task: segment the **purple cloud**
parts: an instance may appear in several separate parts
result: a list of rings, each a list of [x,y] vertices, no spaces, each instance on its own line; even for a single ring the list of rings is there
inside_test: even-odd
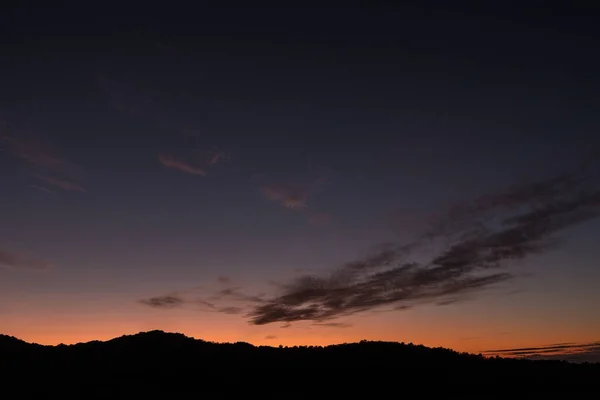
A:
[[[2,250],[0,250],[0,265],[16,268],[43,269],[47,269],[52,267],[52,263],[48,261],[36,258],[32,258],[20,253]]]
[[[308,211],[305,215],[308,222],[314,225],[326,225],[331,221],[331,217],[325,213],[320,213],[312,209],[309,205],[309,199],[324,185],[330,181],[330,177],[323,172],[320,175],[303,183],[294,182],[284,183],[267,180],[263,174],[256,174],[251,177],[250,181],[258,186],[263,197],[267,200],[276,203],[285,208],[296,211]]]
[[[77,165],[69,161],[60,154],[60,152],[44,139],[42,135],[34,133],[27,129],[17,127],[13,124],[4,124],[0,138],[0,142],[14,158],[29,167],[31,175],[41,180],[47,185],[67,191],[74,191],[85,192],[83,184],[84,176],[82,169]],[[40,188],[44,186],[36,185]]]
[[[276,202],[282,205],[283,207],[294,210],[301,210],[308,207],[307,202],[308,193],[301,191],[296,191],[288,189],[282,186],[272,185],[266,185],[261,187],[261,190],[266,199]]]
[[[163,165],[168,168],[179,170],[179,171],[194,175],[206,176],[205,170],[198,167],[194,166],[187,162],[177,158],[169,154],[158,154],[158,161]]]
[[[54,186],[67,191],[74,191],[85,192],[86,190],[80,185],[76,183],[54,177],[38,174],[34,175],[43,181],[47,184]]]

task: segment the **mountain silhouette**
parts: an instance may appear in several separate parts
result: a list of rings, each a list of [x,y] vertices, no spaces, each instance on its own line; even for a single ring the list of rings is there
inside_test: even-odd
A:
[[[11,336],[0,334],[0,354],[6,355],[8,353],[29,351],[33,351],[42,347],[41,345],[28,343],[20,339]]]
[[[116,338],[106,341],[95,341],[69,345],[47,346],[28,343],[13,337],[0,335],[0,371],[6,391],[13,384],[20,393],[19,398],[37,398],[42,395],[59,395],[63,398],[140,398],[161,395],[193,395],[218,394],[226,399],[241,395],[284,398],[328,398],[332,396],[346,396],[395,394],[400,397],[413,393],[434,393],[451,395],[517,393],[596,392],[599,388],[600,364],[574,364],[562,361],[550,361],[492,358],[440,348],[430,348],[410,343],[364,341],[337,345],[280,347],[254,346],[248,343],[217,343],[194,339],[178,333],[167,333],[155,330]],[[32,385],[23,385],[24,379]]]

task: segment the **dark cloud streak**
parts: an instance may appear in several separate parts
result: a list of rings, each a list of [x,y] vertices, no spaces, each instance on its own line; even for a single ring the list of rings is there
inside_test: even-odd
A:
[[[600,192],[586,174],[587,170],[581,169],[571,173],[538,182],[515,186],[497,194],[481,197],[470,203],[455,207],[432,223],[423,236],[411,243],[388,246],[363,259],[346,264],[326,276],[305,275],[283,285],[281,294],[255,306],[249,314],[251,323],[256,325],[307,320],[320,322],[359,312],[385,307],[403,308],[419,302],[432,302],[438,304],[449,304],[469,294],[511,279],[515,276],[505,269],[513,263],[553,248],[558,244],[554,234],[600,216]],[[429,261],[419,262],[413,261],[415,249],[428,245],[435,249],[436,240],[441,238],[449,245],[430,253]]]
[[[348,328],[353,326],[352,324],[344,323],[329,322],[325,323],[315,323],[312,325],[319,326],[327,327],[340,328]]]
[[[560,343],[546,346],[508,349],[499,349],[487,350],[481,353],[487,356],[493,356],[510,357],[543,360],[564,360],[572,362],[598,362],[600,359],[600,341],[587,343]]]
[[[164,296],[159,296],[146,299],[140,301],[141,303],[154,308],[166,308],[170,309],[179,307],[185,303],[185,301],[182,297],[175,295],[166,295]]]
[[[600,191],[588,168],[581,168],[570,173],[537,182],[514,186],[495,194],[484,196],[452,208],[428,223],[426,228],[413,241],[383,245],[366,257],[345,264],[326,274],[306,274],[283,284],[277,284],[280,293],[272,297],[246,295],[238,288],[224,288],[206,300],[213,302],[236,301],[235,308],[219,306],[215,307],[215,312],[242,313],[239,304],[246,306],[246,316],[254,326],[280,322],[284,328],[297,321],[312,321],[318,325],[333,326],[331,320],[361,312],[375,312],[389,310],[405,310],[419,304],[428,303],[440,306],[463,300],[488,288],[513,279],[518,262],[554,248],[559,244],[557,234],[569,228],[600,216]],[[419,259],[420,252],[427,254],[424,260]]]

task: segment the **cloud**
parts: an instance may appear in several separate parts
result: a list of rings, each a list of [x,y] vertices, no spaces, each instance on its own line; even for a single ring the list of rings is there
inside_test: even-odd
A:
[[[68,191],[74,191],[85,192],[86,190],[80,185],[76,183],[54,177],[39,174],[34,175],[48,184],[59,188]]]
[[[194,303],[204,307],[208,307],[210,310],[214,310],[218,311],[213,303],[200,299],[196,299],[195,301],[191,301]],[[227,311],[226,309],[225,312]]]
[[[564,360],[572,362],[600,362],[600,341],[595,342],[583,343],[560,343],[538,347],[518,348],[506,349],[487,350],[481,353],[487,356],[494,356],[522,358],[544,360]]]
[[[48,261],[40,259],[34,258],[29,257],[20,253],[2,250],[0,250],[0,267],[1,265],[17,268],[42,269],[47,269],[52,267],[52,263]]]
[[[264,175],[260,174],[256,174],[251,177],[250,181],[257,184],[262,195],[267,200],[276,203],[285,208],[296,211],[307,211],[310,207],[311,211],[307,216],[308,223],[322,225],[330,222],[330,218],[328,214],[315,212],[309,205],[309,198],[320,188],[324,185],[329,182],[330,178],[322,172],[320,175],[303,183],[293,182],[285,183],[268,181]]]
[[[146,299],[140,301],[141,303],[154,308],[163,308],[170,309],[179,307],[183,305],[186,301],[178,295],[167,295],[163,296],[159,296]]]
[[[510,280],[515,276],[510,270],[519,261],[555,248],[558,243],[555,235],[573,226],[598,217],[600,213],[600,191],[583,169],[574,172],[542,181],[512,187],[499,193],[486,196],[452,209],[432,222],[423,235],[410,242],[383,246],[378,251],[363,258],[346,264],[325,275],[304,275],[281,286],[280,294],[255,305],[249,314],[250,322],[255,325],[306,320],[321,322],[360,312],[384,308],[401,309],[420,303],[448,304],[496,284]],[[427,245],[429,258],[418,262],[416,251]]]
[[[240,302],[246,304],[253,304],[260,303],[264,302],[264,294],[254,295],[248,295],[240,291],[240,287],[230,287],[219,290],[208,298],[209,301],[229,301]]]
[[[103,73],[97,73],[96,78],[97,87],[105,94],[113,108],[123,113],[134,117],[143,119],[158,126],[170,134],[175,131],[180,132],[186,140],[185,147],[190,150],[187,157],[162,153],[158,155],[158,159],[164,166],[194,175],[206,176],[209,170],[217,165],[225,163],[231,159],[231,154],[215,146],[208,148],[204,147],[199,149],[194,144],[190,143],[191,140],[196,141],[202,136],[200,131],[181,120],[166,113],[160,105],[160,100],[155,90],[153,96],[147,88],[143,90],[125,82],[114,79]]]
[[[589,168],[580,168],[560,176],[510,187],[495,194],[490,194],[456,206],[426,222],[424,228],[412,241],[382,244],[371,253],[322,274],[308,273],[277,286],[278,292],[271,296],[253,296],[243,293],[241,288],[225,288],[206,300],[217,303],[231,301],[246,307],[245,317],[255,326],[282,322],[284,328],[297,321],[311,321],[317,324],[338,324],[332,320],[357,313],[403,310],[425,303],[441,306],[466,299],[487,289],[516,278],[521,261],[556,248],[559,244],[559,234],[570,228],[600,216],[600,188]],[[280,201],[284,198],[279,191],[272,191],[269,196]]]
[[[194,175],[206,176],[205,170],[190,164],[169,154],[158,154],[158,161],[163,165],[168,168],[176,169],[177,170]]]
[[[296,191],[285,188],[281,186],[271,185],[266,185],[261,187],[261,190],[265,198],[271,201],[276,202],[286,208],[294,210],[300,210],[308,207],[307,202],[308,193],[301,191]]]
[[[69,170],[73,167],[67,161],[58,155],[54,149],[42,140],[40,136],[21,130],[13,129],[11,124],[11,129],[2,136],[3,141],[15,156],[33,165],[52,169]]]
[[[327,327],[340,328],[348,328],[353,326],[352,324],[344,323],[329,322],[325,323],[315,323],[312,325],[319,326]]]
[[[239,307],[224,307],[217,310],[219,312],[232,315],[241,314],[244,310],[243,308]]]
[[[244,308],[240,307],[232,306],[217,307],[211,302],[201,298],[190,298],[186,297],[181,294],[167,294],[169,295],[158,296],[140,300],[139,303],[157,309],[173,309],[180,308],[186,305],[190,305],[201,306],[200,311],[215,312],[232,315],[236,315],[244,312]]]
[[[31,188],[41,191],[48,194],[55,194],[55,192],[43,186],[37,185],[30,185]]]
[[[222,164],[230,159],[230,155],[214,147],[209,151],[197,150],[191,151],[191,155],[184,160],[184,158],[168,153],[160,153],[158,156],[158,161],[166,167],[176,169],[189,174],[205,176],[207,175],[209,170],[215,168],[218,164]]]
[[[185,291],[139,300],[141,304],[154,308],[171,309],[179,308],[187,305],[200,306],[200,311],[221,313],[231,315],[235,315],[247,313],[250,305],[263,301],[261,295],[257,296],[246,295],[240,292],[239,288],[231,287],[222,288],[211,295],[198,296],[202,289],[199,286]],[[218,280],[222,284],[228,282]],[[217,306],[215,302],[220,302]]]
[[[228,153],[213,146],[210,150],[206,150],[198,149],[194,151],[199,161],[208,166],[212,166],[229,161],[231,158],[231,154]],[[186,135],[189,136],[186,130]]]
[[[67,191],[75,191],[84,192],[83,182],[84,178],[82,169],[77,165],[69,161],[60,154],[60,152],[44,139],[42,135],[31,132],[31,130],[11,124],[5,123],[1,131],[0,142],[8,151],[13,157],[29,167],[31,175],[41,180],[47,185]],[[36,185],[41,191],[45,186]]]
[[[270,340],[277,339],[277,336],[273,335],[269,335],[265,336],[266,341],[267,340]]]

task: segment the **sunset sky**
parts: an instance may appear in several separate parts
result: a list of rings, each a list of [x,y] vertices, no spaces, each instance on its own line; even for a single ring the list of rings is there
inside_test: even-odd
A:
[[[599,32],[591,9],[508,7],[471,9],[439,5],[361,6],[349,1],[345,8],[269,7],[175,9],[159,4],[128,9],[92,8],[85,2],[62,8],[2,9],[0,25],[0,333],[43,344],[74,343],[160,328],[207,340],[275,345],[328,344],[368,339],[402,341],[472,352],[507,350],[509,355],[571,353],[600,360],[600,195]]]

